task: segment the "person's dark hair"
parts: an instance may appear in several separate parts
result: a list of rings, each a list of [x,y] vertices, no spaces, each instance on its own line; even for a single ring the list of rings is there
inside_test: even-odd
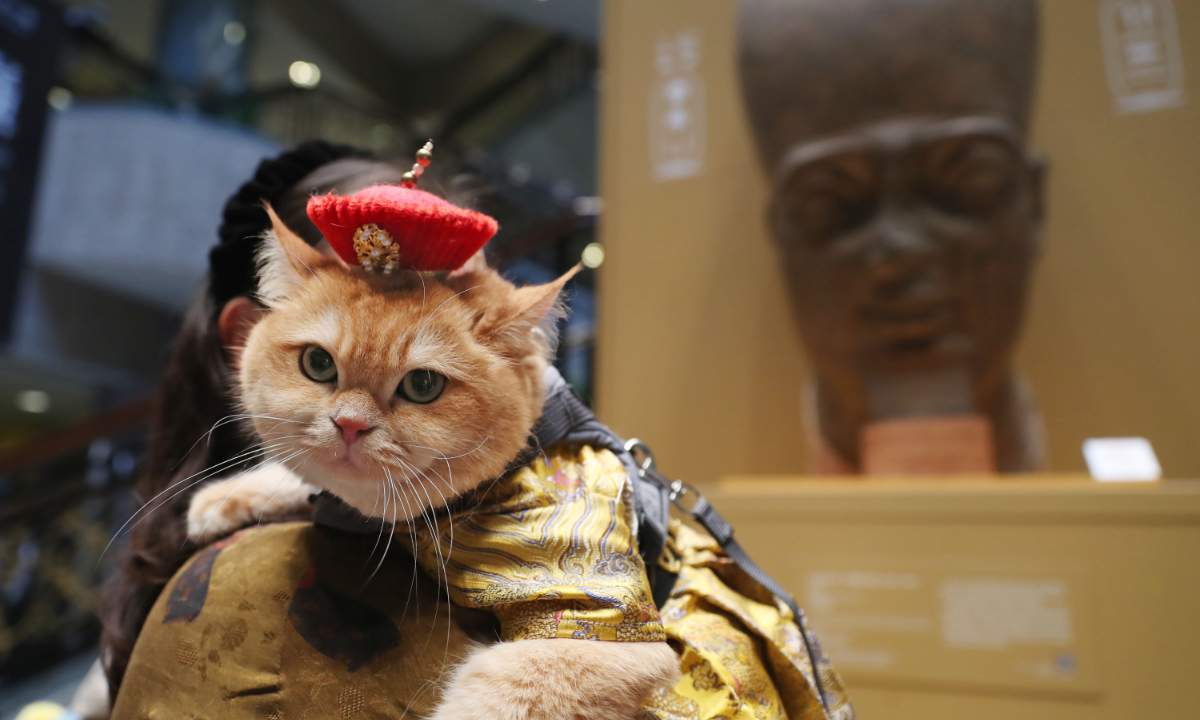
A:
[[[151,420],[146,460],[134,490],[135,504],[139,511],[117,574],[108,586],[101,611],[102,624],[101,656],[109,681],[111,697],[114,701],[139,631],[165,584],[197,548],[186,538],[186,510],[194,488],[202,480],[237,471],[258,460],[257,442],[236,419],[228,366],[217,323],[222,308],[231,298],[256,294],[255,256],[270,221],[261,203],[270,202],[286,225],[315,246],[322,237],[306,216],[305,207],[311,194],[334,191],[350,193],[377,183],[399,183],[403,170],[352,147],[311,140],[259,165],[253,177],[227,202],[218,234],[221,242],[210,253],[210,273],[185,317],[157,391],[157,405]]]

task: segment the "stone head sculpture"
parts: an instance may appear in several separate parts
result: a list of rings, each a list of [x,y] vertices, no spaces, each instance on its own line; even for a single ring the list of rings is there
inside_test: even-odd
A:
[[[796,320],[813,363],[820,432],[825,444],[851,468],[860,466],[865,427],[909,418],[975,418],[986,431],[993,467],[1007,471],[1034,469],[1042,455],[1038,419],[1011,362],[1032,270],[1042,240],[1042,166],[1025,149],[1036,63],[1036,12],[1032,0],[743,0],[740,22],[740,64],[744,95],[761,160],[771,182],[770,222],[784,266]]]

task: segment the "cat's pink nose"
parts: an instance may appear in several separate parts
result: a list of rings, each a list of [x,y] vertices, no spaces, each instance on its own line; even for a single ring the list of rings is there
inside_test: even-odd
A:
[[[360,418],[349,416],[339,416],[332,421],[341,429],[343,442],[348,447],[358,440],[360,436],[365,434],[374,428]]]

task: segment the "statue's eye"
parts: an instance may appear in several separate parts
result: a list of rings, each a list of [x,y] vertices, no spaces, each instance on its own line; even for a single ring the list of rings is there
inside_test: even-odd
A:
[[[1010,148],[996,141],[976,140],[955,145],[949,150],[934,150],[929,152],[932,160],[924,178],[927,193],[934,204],[946,212],[963,216],[986,217],[1002,209],[1015,194],[1020,184],[1022,163],[1020,157]]]
[[[878,173],[872,158],[851,154],[845,154],[822,159],[800,167],[787,180],[780,195],[781,206],[795,226],[809,239],[819,243],[851,232],[867,224],[877,212],[880,191]]]
[[[334,382],[337,378],[337,367],[331,354],[320,346],[310,345],[302,351],[300,361],[301,369],[304,375],[315,382],[323,383]]]
[[[445,388],[447,380],[445,376],[429,370],[413,370],[404,377],[397,389],[397,394],[411,402],[423,404],[432,402],[440,396]]]

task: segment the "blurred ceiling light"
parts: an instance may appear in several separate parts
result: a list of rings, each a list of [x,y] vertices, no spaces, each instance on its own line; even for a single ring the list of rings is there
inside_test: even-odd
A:
[[[374,126],[371,133],[373,142],[377,145],[386,145],[390,144],[394,136],[394,128],[389,124],[385,123],[381,123]]]
[[[521,186],[528,182],[532,177],[532,168],[528,165],[524,163],[518,162],[509,167],[507,172],[510,182],[515,185]]]
[[[596,216],[600,215],[603,209],[603,199],[598,196],[578,196],[572,202],[572,208],[577,215],[584,216]]]
[[[22,390],[17,393],[15,397],[15,404],[18,409],[25,412],[37,414],[45,413],[50,409],[51,403],[49,394],[40,390]]]
[[[247,32],[245,27],[242,23],[235,21],[231,21],[225,24],[223,31],[223,35],[226,42],[231,45],[239,45],[245,40]]]
[[[599,267],[603,264],[605,257],[605,250],[601,244],[593,242],[587,245],[582,252],[581,261],[588,268],[595,269]]]
[[[55,86],[48,91],[47,100],[50,106],[59,111],[67,109],[70,105],[73,99],[73,94],[65,88]]]
[[[293,84],[299,87],[309,89],[315,88],[319,83],[321,79],[321,72],[319,68],[316,64],[303,61],[296,61],[290,65],[288,74],[290,79]]]

